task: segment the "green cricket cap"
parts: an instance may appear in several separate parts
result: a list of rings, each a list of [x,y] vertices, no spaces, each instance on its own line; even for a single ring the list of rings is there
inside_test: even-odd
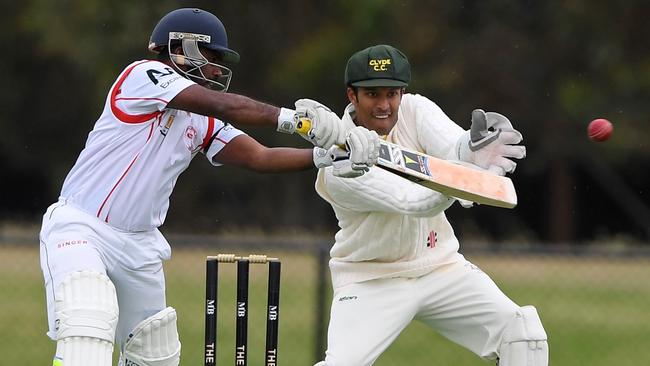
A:
[[[376,45],[357,52],[351,56],[347,63],[345,71],[345,86],[362,87],[404,87],[409,84],[411,77],[410,65],[406,55],[397,49],[389,45]]]

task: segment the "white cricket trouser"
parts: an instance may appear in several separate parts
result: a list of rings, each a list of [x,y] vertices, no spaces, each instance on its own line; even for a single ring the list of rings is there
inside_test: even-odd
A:
[[[166,308],[165,291],[165,284],[162,261],[170,258],[171,250],[168,243],[158,230],[133,233],[118,231],[95,217],[63,202],[57,202],[49,207],[44,216],[40,236],[40,260],[45,282],[49,326],[48,337],[55,339],[54,297],[56,289],[69,273],[84,270],[90,270],[105,274],[110,278],[116,289],[119,308],[119,318],[116,335],[116,343],[121,347],[134,327],[144,319]]]
[[[328,333],[328,346],[325,362],[328,366],[353,365],[357,366],[372,365],[412,320],[418,319],[445,337],[487,359],[494,359],[505,327],[519,307],[504,294],[488,276],[468,261],[437,269],[426,275],[416,278],[396,278],[380,279],[350,284],[334,289]]]

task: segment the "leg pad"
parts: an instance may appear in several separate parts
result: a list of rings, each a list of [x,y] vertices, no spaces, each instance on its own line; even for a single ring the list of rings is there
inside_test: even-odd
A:
[[[55,316],[57,348],[54,364],[66,366],[85,366],[89,365],[104,366],[110,366],[112,362],[112,356],[115,333],[119,312],[115,287],[107,276],[101,273],[90,271],[78,271],[70,274],[58,287],[55,296]]]
[[[548,366],[548,351],[547,336],[535,307],[531,306],[524,306],[518,310],[515,317],[509,322],[504,334],[499,350],[499,366]]]
[[[176,311],[172,307],[168,307],[139,323],[130,335],[124,346],[121,362],[125,365],[154,366],[179,366],[181,345],[179,340],[176,323],[177,319]]]

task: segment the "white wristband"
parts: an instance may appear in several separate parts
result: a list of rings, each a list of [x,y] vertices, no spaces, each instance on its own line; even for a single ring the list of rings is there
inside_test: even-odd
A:
[[[313,160],[314,164],[318,169],[326,167],[332,165],[332,159],[329,155],[328,150],[319,147],[315,147],[313,150]]]
[[[283,133],[292,134],[295,132],[296,126],[295,114],[296,114],[295,110],[290,109],[286,108],[281,108],[278,118],[277,131]]]

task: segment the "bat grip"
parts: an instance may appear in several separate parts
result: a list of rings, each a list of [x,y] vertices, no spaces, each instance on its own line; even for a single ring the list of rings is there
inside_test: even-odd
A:
[[[312,126],[312,122],[310,119],[306,118],[300,118],[297,123],[295,131],[302,135],[303,135],[307,136],[310,131]],[[347,144],[347,143],[342,145],[336,145],[345,151],[349,151]]]
[[[296,132],[297,132],[303,135],[307,135],[311,129],[312,124],[310,119],[305,118],[300,118],[297,123],[296,126]]]

